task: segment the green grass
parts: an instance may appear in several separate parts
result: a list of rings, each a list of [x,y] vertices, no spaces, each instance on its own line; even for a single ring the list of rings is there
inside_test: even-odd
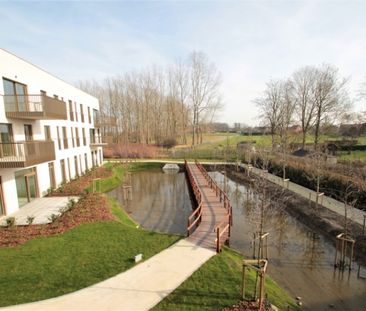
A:
[[[121,207],[116,199],[108,197],[109,204],[111,208],[111,210],[113,214],[119,221],[125,225],[130,227],[137,228],[138,226],[138,224],[130,217],[128,215]]]
[[[347,161],[366,161],[366,151],[352,151],[350,154],[346,153],[346,152],[339,155],[339,159]]]
[[[183,310],[187,311],[216,310],[221,310],[225,307],[237,303],[240,299],[240,293],[242,266],[242,256],[232,250],[225,248],[220,254],[213,257],[171,294],[162,301],[153,309],[154,311],[165,310]],[[266,292],[271,303],[276,305],[281,310],[286,310],[287,306],[290,306],[290,310],[300,310],[288,294],[283,290],[270,278],[266,278]],[[254,284],[254,274],[250,273],[250,278],[247,282],[249,287]]]
[[[112,170],[112,176],[108,178],[104,179],[100,181],[100,191],[103,193],[108,192],[119,186],[122,183],[124,174],[128,171],[132,172],[137,171],[147,170],[149,169],[160,168],[161,164],[159,163],[134,163],[127,165],[114,165],[114,162],[108,162],[104,166]],[[87,189],[89,192],[93,189],[91,184]],[[98,189],[99,191],[99,184]]]
[[[0,306],[4,306],[40,300],[65,294],[96,283],[126,270],[135,265],[133,258],[137,253],[142,253],[145,259],[150,257],[166,248],[177,241],[180,237],[160,234],[134,228],[124,216],[121,222],[103,222],[82,225],[61,235],[57,236],[32,240],[23,245],[12,248],[0,248],[0,255],[1,260],[0,269]]]

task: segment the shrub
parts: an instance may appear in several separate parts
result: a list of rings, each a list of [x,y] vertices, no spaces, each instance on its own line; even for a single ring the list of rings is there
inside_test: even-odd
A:
[[[31,225],[33,222],[35,218],[34,216],[27,216],[27,221],[26,221],[28,225]]]
[[[53,214],[49,216],[48,219],[51,223],[52,223],[59,219],[60,217],[61,216],[57,214]]]
[[[14,227],[16,225],[16,221],[15,217],[10,217],[6,218],[6,223],[7,227]]]

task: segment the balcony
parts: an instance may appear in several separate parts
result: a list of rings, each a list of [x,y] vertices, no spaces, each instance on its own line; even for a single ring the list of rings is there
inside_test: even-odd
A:
[[[92,137],[91,135],[90,139],[91,137],[90,146],[91,148],[102,147],[107,145],[107,143],[103,142],[102,143],[102,139],[97,137]]]
[[[53,141],[24,141],[22,142],[0,143],[0,168],[21,168],[55,160],[55,150]]]
[[[43,119],[57,120],[61,119],[66,120],[67,118],[67,114],[66,103],[58,99],[54,98],[44,95],[4,95],[4,101],[6,116],[7,118],[18,119],[40,120]]]

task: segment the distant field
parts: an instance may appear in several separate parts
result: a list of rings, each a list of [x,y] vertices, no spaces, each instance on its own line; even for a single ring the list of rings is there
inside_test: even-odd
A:
[[[359,161],[366,161],[366,151],[354,151],[349,154],[347,153],[343,153],[339,155],[339,159],[343,160],[352,161],[358,160]]]

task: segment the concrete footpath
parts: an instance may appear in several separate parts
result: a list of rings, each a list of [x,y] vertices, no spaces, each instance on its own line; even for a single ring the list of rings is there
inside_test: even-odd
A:
[[[104,281],[78,291],[58,297],[37,302],[2,308],[2,310],[48,311],[87,310],[89,311],[98,310],[121,310],[132,311],[148,310],[152,308],[164,298],[173,291],[204,263],[217,253],[212,250],[202,248],[183,239],[149,259],[124,272]]]

